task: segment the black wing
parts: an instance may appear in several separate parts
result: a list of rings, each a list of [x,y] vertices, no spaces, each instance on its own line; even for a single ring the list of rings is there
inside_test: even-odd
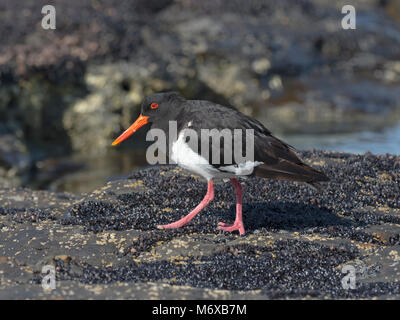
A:
[[[260,177],[309,182],[324,181],[330,180],[324,174],[303,163],[296,153],[293,147],[273,136],[269,130],[263,126],[260,122],[241,113],[232,107],[227,107],[206,101],[188,101],[189,103],[185,112],[185,116],[180,119],[181,123],[177,125],[182,128],[190,124],[189,128],[195,130],[198,134],[198,150],[202,150],[200,146],[205,144],[208,149],[208,161],[217,168],[228,165],[238,165],[246,160],[261,162],[263,163],[256,167],[252,174]],[[231,133],[230,137],[220,139],[219,143],[210,143],[211,139],[207,141],[202,140],[200,133],[202,129],[215,129],[221,134],[224,129],[228,129]],[[235,152],[232,153],[232,157],[225,157],[225,150],[242,150],[242,157],[237,158]],[[254,154],[246,154],[246,150],[251,150],[247,143],[253,144]],[[246,134],[253,134],[254,138],[253,140],[246,139]],[[238,132],[241,132],[241,139],[239,139]],[[246,132],[246,128],[254,131],[248,131]]]

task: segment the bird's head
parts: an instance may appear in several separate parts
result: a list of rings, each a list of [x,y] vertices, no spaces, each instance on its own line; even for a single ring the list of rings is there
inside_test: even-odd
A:
[[[176,92],[167,92],[165,93],[159,93],[146,97],[143,101],[141,105],[141,113],[135,122],[118,137],[112,144],[113,146],[119,144],[130,136],[140,128],[145,125],[149,123],[159,122],[164,121],[173,120],[173,116],[178,106],[182,104],[185,99]]]

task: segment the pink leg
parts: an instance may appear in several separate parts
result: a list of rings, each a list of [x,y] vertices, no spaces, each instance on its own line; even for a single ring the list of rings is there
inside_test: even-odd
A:
[[[235,179],[230,179],[234,186],[236,195],[237,202],[236,209],[236,216],[235,220],[233,224],[227,224],[222,222],[218,223],[218,227],[217,229],[226,231],[231,232],[237,230],[239,231],[240,235],[244,235],[245,233],[244,226],[242,218],[242,191],[241,184]]]
[[[198,206],[192,211],[187,215],[181,219],[173,223],[165,225],[158,225],[157,227],[158,229],[177,228],[182,227],[186,225],[203,209],[213,200],[214,196],[214,185],[212,180],[211,179],[208,183],[208,189],[206,194],[204,198]]]

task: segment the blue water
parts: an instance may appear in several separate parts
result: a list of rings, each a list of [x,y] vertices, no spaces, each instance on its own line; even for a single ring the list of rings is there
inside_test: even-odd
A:
[[[369,131],[353,133],[324,134],[312,135],[303,134],[291,135],[283,135],[280,137],[299,150],[318,149],[325,150],[351,152],[352,153],[361,153],[370,152],[376,154],[384,154],[388,153],[393,154],[400,155],[400,123],[397,126],[385,128],[384,130],[376,132]]]

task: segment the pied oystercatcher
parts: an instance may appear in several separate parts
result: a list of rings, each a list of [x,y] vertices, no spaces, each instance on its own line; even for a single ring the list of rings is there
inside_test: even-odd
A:
[[[243,114],[232,107],[224,106],[209,101],[193,100],[187,100],[175,92],[168,92],[154,94],[144,99],[141,106],[141,113],[137,120],[111,144],[117,145],[147,123],[151,123],[151,129],[162,129],[168,138],[169,121],[176,121],[177,131],[177,137],[171,142],[171,159],[180,166],[206,179],[208,183],[208,189],[204,198],[196,208],[183,218],[173,223],[157,227],[161,229],[178,228],[187,225],[214,197],[214,188],[213,179],[230,179],[234,186],[237,200],[235,220],[233,224],[219,223],[218,229],[231,232],[237,230],[241,235],[245,234],[244,226],[242,218],[242,190],[241,185],[236,178],[252,176],[285,180],[304,182],[319,189],[319,182],[329,180],[325,174],[314,169],[302,162],[296,154],[294,148],[273,136],[260,122]],[[224,148],[233,148],[234,141],[226,141],[215,149],[215,146],[210,143],[209,158],[204,158],[201,153],[190,144],[185,133],[188,129],[194,130],[200,139],[202,129],[219,129],[240,130],[252,129],[254,152],[252,161],[245,161],[238,163],[233,159],[227,163],[220,157],[212,158],[212,153],[219,152],[224,155]],[[246,144],[243,133],[242,142]]]

